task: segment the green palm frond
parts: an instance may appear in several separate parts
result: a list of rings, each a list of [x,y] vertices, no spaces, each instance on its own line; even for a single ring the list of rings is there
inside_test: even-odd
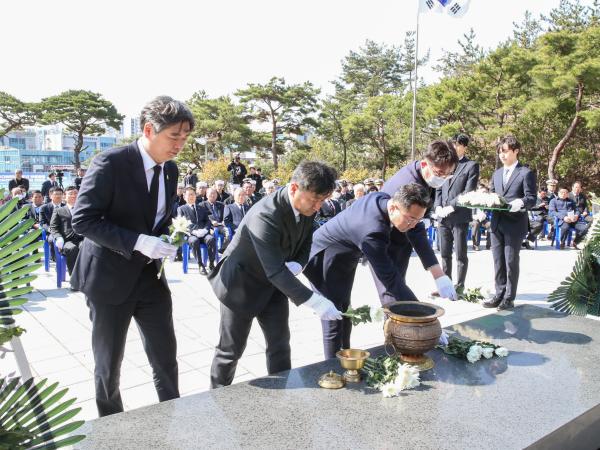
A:
[[[71,408],[76,399],[62,400],[68,389],[56,390],[58,382],[46,387],[46,378],[36,383],[31,379],[19,385],[19,379],[8,380],[0,378],[0,442],[8,442],[8,448],[19,450],[32,449],[54,449],[74,444],[84,439],[84,435],[68,436],[80,427],[85,421],[76,421],[68,423],[74,416],[80,412],[81,408]]]
[[[556,310],[570,314],[583,316],[587,314],[599,316],[600,312],[600,220],[596,219],[590,229],[585,245],[578,256],[571,274],[562,282],[558,288],[549,295],[548,301],[552,303],[551,307]]]

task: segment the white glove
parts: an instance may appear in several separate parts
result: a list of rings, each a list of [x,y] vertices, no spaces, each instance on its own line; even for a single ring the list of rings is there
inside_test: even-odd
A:
[[[444,208],[441,206],[437,206],[435,210],[435,215],[439,218],[443,218],[446,216],[443,213]]]
[[[516,199],[508,203],[511,206],[510,211],[511,212],[517,212],[521,210],[523,208],[524,204],[523,200],[521,199]]]
[[[452,283],[452,280],[447,276],[445,275],[435,279],[437,290],[440,295],[440,297],[447,298],[451,300],[457,300],[457,294]]]
[[[438,345],[447,346],[449,342],[448,337],[448,336],[444,330],[443,329],[438,342]]]
[[[286,262],[285,264],[290,272],[295,276],[299,275],[302,271],[303,268],[302,265],[297,262],[293,261],[289,261],[291,262]]]
[[[64,239],[62,237],[58,237],[55,241],[56,247],[60,250],[62,250],[64,246]]]
[[[424,224],[425,229],[428,229],[431,225],[431,220],[427,218],[425,218],[420,221]]]
[[[175,258],[177,251],[177,247],[163,241],[158,237],[140,234],[134,247],[134,251],[138,251],[151,259],[157,259],[165,257]]]
[[[452,206],[447,206],[443,208],[444,217],[447,217],[455,211],[454,207]]]
[[[482,222],[485,220],[486,220],[487,216],[484,211],[478,211],[475,215],[476,219]]]
[[[201,229],[197,229],[192,231],[192,234],[197,237],[202,238],[208,234],[208,230],[207,230],[203,228]]]
[[[335,306],[331,301],[317,293],[313,293],[313,295],[303,304],[305,305],[313,310],[314,313],[320,317],[320,319],[333,321],[334,320],[342,320],[342,314]]]

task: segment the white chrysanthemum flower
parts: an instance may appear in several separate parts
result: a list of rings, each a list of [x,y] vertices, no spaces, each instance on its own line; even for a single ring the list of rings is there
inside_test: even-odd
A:
[[[489,359],[494,356],[494,348],[492,347],[487,347],[483,348],[482,354],[484,358]]]
[[[477,354],[480,356],[481,356],[483,352],[483,348],[479,345],[475,344],[476,345],[472,345],[469,349],[469,352],[472,352]]]
[[[400,391],[413,388],[419,386],[420,382],[419,375],[419,371],[413,366],[406,364],[402,364],[399,368],[397,376],[394,382],[396,388]]]
[[[466,356],[468,361],[471,363],[474,363],[480,360],[481,358],[481,354],[477,352],[473,352],[469,351]]]
[[[379,307],[375,307],[371,306],[370,309],[370,317],[373,323],[374,322],[379,322],[383,321],[384,317],[384,315],[383,308]]]
[[[189,227],[191,223],[188,219],[183,216],[175,217],[172,221],[173,233],[182,233],[189,234]]]
[[[380,389],[383,395],[383,397],[388,398],[397,396],[399,391],[394,383],[388,383],[381,386]]]
[[[507,348],[503,347],[498,347],[500,348],[496,348],[495,352],[497,356],[501,357],[505,357],[507,356],[509,352]]]

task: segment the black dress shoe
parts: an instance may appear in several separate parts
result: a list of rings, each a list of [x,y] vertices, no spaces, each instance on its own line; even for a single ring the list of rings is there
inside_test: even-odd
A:
[[[495,296],[493,298],[489,300],[482,303],[483,307],[486,308],[497,308],[502,302],[503,301],[502,298]]]
[[[505,310],[513,309],[514,307],[514,302],[513,300],[509,300],[505,299],[497,306],[498,311]]]
[[[202,266],[201,268],[200,266],[200,274],[203,275],[208,275],[206,268]]]

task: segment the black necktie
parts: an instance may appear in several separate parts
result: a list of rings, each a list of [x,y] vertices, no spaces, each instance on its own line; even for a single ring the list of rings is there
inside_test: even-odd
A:
[[[149,191],[151,205],[152,217],[152,224],[154,225],[156,218],[157,209],[158,205],[159,179],[160,174],[162,169],[160,165],[155,165],[153,168],[154,173],[151,181],[150,188],[150,193]]]
[[[244,209],[244,205],[242,205],[244,204],[240,205],[241,213],[242,213],[242,217],[244,217],[245,213]]]
[[[193,207],[196,219],[196,224],[200,223],[199,222],[198,213],[197,207],[198,209],[197,205],[194,205]]]

